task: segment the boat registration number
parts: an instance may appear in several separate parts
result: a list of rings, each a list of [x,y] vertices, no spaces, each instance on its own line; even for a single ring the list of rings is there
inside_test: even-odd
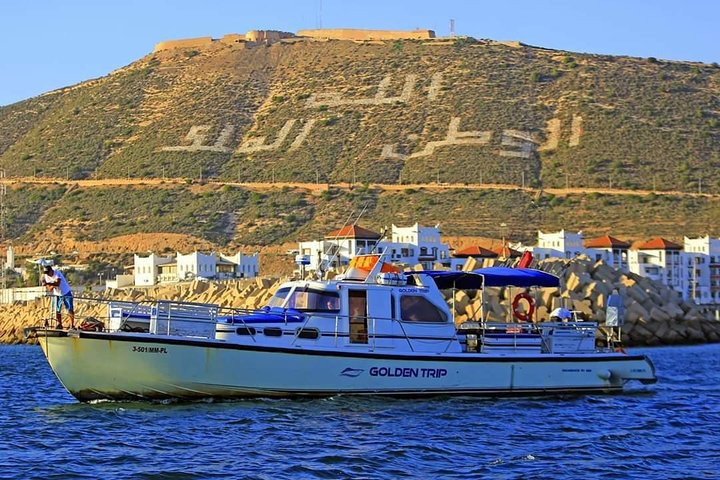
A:
[[[141,346],[137,346],[133,345],[132,347],[132,351],[134,352],[141,353],[159,353],[166,354],[168,353],[166,348],[164,347],[157,347]]]

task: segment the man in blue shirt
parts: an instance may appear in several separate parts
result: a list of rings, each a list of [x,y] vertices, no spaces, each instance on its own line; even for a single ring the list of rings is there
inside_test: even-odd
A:
[[[68,316],[70,320],[70,328],[74,328],[74,311],[72,290],[61,271],[55,270],[49,264],[45,268],[44,274],[41,280],[42,285],[47,287],[49,292],[54,296],[54,302],[56,314],[56,318],[57,324],[55,328],[62,329],[61,311],[63,304],[68,312]]]

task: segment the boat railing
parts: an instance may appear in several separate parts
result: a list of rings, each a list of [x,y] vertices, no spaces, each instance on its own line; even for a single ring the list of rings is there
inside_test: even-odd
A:
[[[215,338],[216,324],[224,322],[242,325],[246,332],[254,332],[253,324],[246,321],[246,317],[256,314],[268,314],[268,309],[245,309],[219,306],[215,304],[162,300],[148,300],[137,302],[77,296],[76,323],[83,318],[103,318],[96,306],[105,305],[107,311],[102,330],[109,331],[147,332],[151,334],[209,338]],[[434,340],[447,342],[445,352],[459,339],[461,334],[468,351],[486,352],[502,348],[520,351],[534,349],[544,352],[564,352],[587,351],[594,346],[594,337],[598,327],[597,323],[580,321],[528,323],[467,321],[452,329],[453,335],[432,336]],[[417,351],[414,340],[422,340],[423,335],[418,330],[437,327],[439,323],[409,322],[394,318],[377,316],[353,316],[366,324],[365,340],[356,343],[369,345],[374,350],[382,346],[380,339],[386,338],[389,332],[403,339],[410,351]],[[296,324],[292,345],[302,338],[301,334],[319,318],[327,318],[332,330],[336,346],[346,331],[348,316],[332,312],[308,312],[278,309],[271,312],[285,325]],[[469,348],[472,335],[477,343],[477,350]],[[409,325],[413,326],[412,336],[407,329]],[[251,334],[252,341],[257,342],[255,335]]]
[[[489,322],[469,321],[458,325],[458,333],[465,335],[465,343],[467,351],[487,352],[500,350],[525,351],[539,351],[545,353],[562,353],[585,352],[595,350],[595,336],[599,325],[595,322],[578,321],[562,322],[519,323],[513,322]]]
[[[123,301],[109,298],[74,295],[75,317],[75,325],[78,329],[112,332],[132,332],[210,338],[215,337],[215,326],[219,309],[218,305],[192,302],[161,300]],[[54,301],[57,295],[47,295],[51,320],[54,315]]]

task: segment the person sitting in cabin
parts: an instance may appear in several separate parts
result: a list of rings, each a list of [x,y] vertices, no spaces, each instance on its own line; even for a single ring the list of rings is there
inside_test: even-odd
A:
[[[44,274],[41,280],[41,284],[47,288],[48,292],[54,296],[53,300],[56,314],[57,329],[62,329],[61,309],[64,304],[67,311],[70,322],[69,328],[74,328],[74,316],[73,295],[69,284],[60,270],[54,270],[51,265],[47,265],[44,270]]]
[[[331,311],[335,311],[339,310],[339,299],[334,297],[326,297],[325,310]]]

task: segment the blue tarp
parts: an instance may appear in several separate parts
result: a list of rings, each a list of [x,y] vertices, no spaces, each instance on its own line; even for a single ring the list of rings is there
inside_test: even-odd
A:
[[[425,274],[433,278],[439,289],[455,288],[460,289],[477,289],[485,287],[500,287],[504,286],[527,287],[559,287],[559,278],[543,271],[533,269],[501,267],[488,267],[467,272],[459,271],[421,271],[408,273]]]
[[[230,316],[218,317],[218,321],[226,323],[238,324],[249,323],[247,324],[262,323],[296,323],[303,322],[304,318],[301,312],[293,309],[285,309],[278,307],[265,307],[250,314],[242,314],[235,316]]]

